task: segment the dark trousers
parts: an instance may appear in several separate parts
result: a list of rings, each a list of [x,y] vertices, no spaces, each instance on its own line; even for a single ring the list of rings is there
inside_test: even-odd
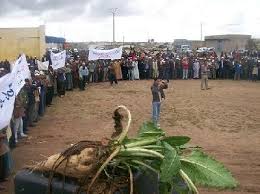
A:
[[[73,87],[75,88],[79,87],[79,78],[77,76],[73,75]]]
[[[79,89],[81,90],[85,90],[85,86],[83,78],[80,78],[79,81]]]
[[[177,68],[177,79],[182,79],[182,69],[181,68]]]
[[[65,82],[63,81],[59,81],[58,79],[57,87],[58,91],[58,95],[61,96],[61,95],[65,95]]]
[[[177,71],[178,70],[174,69],[173,68],[171,78],[173,79],[177,79]]]
[[[147,69],[145,70],[144,71],[144,77],[145,79],[149,79],[150,73],[148,69]]]
[[[28,108],[28,112],[27,123],[26,124],[30,126],[31,125],[33,124],[34,119],[34,115],[35,107],[34,102],[33,104],[29,104]]]
[[[110,74],[109,76],[109,80],[111,85],[115,82],[115,84],[118,84],[115,74]]]
[[[164,69],[163,75],[163,79],[166,80],[168,81],[166,82],[169,82],[170,76],[170,69],[166,68],[167,69]]]
[[[188,78],[191,79],[193,78],[193,70],[190,66],[188,73]]]
[[[94,82],[95,81],[94,76],[94,72],[89,72],[89,82]]]
[[[79,86],[80,90],[85,90],[86,83],[88,78],[86,77],[88,76],[83,76],[83,77],[79,79]]]
[[[104,73],[103,72],[99,72],[98,75],[98,82],[102,82],[103,81],[103,77]]]
[[[47,88],[46,101],[46,105],[51,105],[52,103],[52,101],[54,93],[54,87],[52,86],[48,87]]]
[[[28,130],[27,128],[28,126],[28,115],[26,112],[26,114],[23,118],[22,116],[23,124],[23,130],[25,134]]]

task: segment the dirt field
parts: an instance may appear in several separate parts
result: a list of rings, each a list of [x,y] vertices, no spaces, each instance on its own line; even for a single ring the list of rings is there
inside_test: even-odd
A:
[[[166,130],[168,134],[175,135],[187,135],[192,137],[192,144],[203,147],[205,151],[224,163],[232,172],[234,176],[240,183],[240,187],[232,191],[217,191],[205,189],[200,189],[201,193],[243,194],[252,193],[260,193],[260,97],[260,84],[243,81],[209,81],[211,89],[207,91],[200,91],[200,80],[178,80],[176,81],[171,81],[168,90],[166,90],[166,99],[162,104],[161,127]],[[150,119],[151,105],[151,97],[150,86],[153,81],[129,81],[125,82],[119,82],[119,86],[111,87],[106,83],[89,85],[87,90],[83,92],[75,91],[67,93],[65,98],[56,98],[52,107],[48,108],[45,116],[37,123],[37,127],[29,129],[29,138],[21,141],[16,149],[13,150],[13,156],[15,163],[15,171],[21,169],[24,165],[45,159],[45,157],[61,151],[71,144],[83,139],[92,140],[99,140],[104,137],[110,137],[113,130],[112,112],[117,105],[125,105],[131,110],[133,118],[130,135],[134,135],[142,122]],[[11,179],[6,193],[12,193],[12,183]]]

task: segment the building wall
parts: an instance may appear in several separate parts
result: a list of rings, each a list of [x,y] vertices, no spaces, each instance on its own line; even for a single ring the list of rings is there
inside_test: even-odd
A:
[[[38,26],[40,27],[32,28],[0,28],[0,60],[15,60],[18,56],[18,55],[23,53],[29,56],[35,56],[39,58],[41,58],[45,52],[45,27],[43,26]]]
[[[215,48],[217,52],[223,52],[221,51],[228,52],[237,49],[245,49],[248,42],[251,38],[251,36],[249,35],[217,35],[215,36],[207,36],[205,37],[205,41],[206,47],[213,47]]]
[[[191,48],[192,50],[196,50],[198,48],[205,47],[205,41],[195,40],[191,40]]]

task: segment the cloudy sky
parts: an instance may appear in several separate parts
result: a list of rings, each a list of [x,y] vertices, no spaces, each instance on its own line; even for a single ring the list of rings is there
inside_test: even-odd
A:
[[[116,15],[116,41],[122,41],[124,36],[125,41],[146,41],[150,38],[154,38],[157,41],[172,41],[177,38],[196,39],[200,39],[200,24],[203,23],[203,36],[207,35],[233,33],[250,34],[257,38],[260,38],[260,0],[0,0],[0,27],[21,27],[36,26],[42,24],[46,25],[46,35],[63,36],[69,41],[112,41],[112,17],[111,8],[118,8]]]

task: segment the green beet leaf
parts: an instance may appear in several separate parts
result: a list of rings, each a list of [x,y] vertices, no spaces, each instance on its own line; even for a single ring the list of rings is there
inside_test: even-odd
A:
[[[180,169],[180,165],[181,165],[177,151],[171,146],[167,143],[164,142],[163,145],[165,149],[164,154],[164,158],[160,167],[161,172],[160,175],[160,181],[163,182],[171,183],[172,182],[175,175],[178,174],[178,173]]]
[[[166,135],[165,134],[165,132],[161,129],[157,128],[152,122],[145,122],[140,128],[138,132],[138,137],[149,137],[158,136],[158,137]]]
[[[160,182],[159,184],[159,188],[160,194],[172,194],[172,185],[170,183],[164,182]]]
[[[189,142],[190,140],[190,138],[186,136],[173,136],[169,137],[165,137],[163,140],[163,141],[168,143],[170,145],[174,147],[183,145]]]
[[[194,150],[189,156],[186,156],[180,159],[181,163],[181,168],[195,184],[197,184],[210,187],[221,188],[221,189],[228,188],[233,188],[237,186],[237,182],[236,181],[232,176],[229,170],[224,167],[224,165],[202,152],[198,150]]]

